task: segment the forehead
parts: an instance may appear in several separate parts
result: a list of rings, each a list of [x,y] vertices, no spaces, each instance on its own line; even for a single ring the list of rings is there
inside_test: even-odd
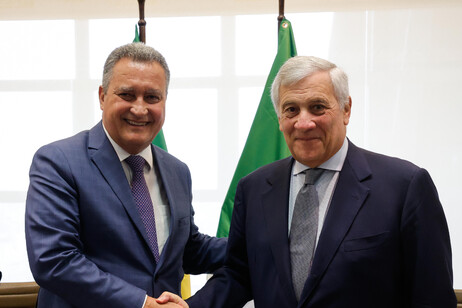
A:
[[[288,85],[284,85],[280,87],[280,96],[281,102],[284,102],[285,100],[300,97],[308,98],[306,97],[329,96],[334,96],[334,91],[330,76],[327,71],[320,71],[308,76],[293,84]]]
[[[113,84],[128,83],[133,82],[134,84],[147,83],[154,83],[157,85],[165,87],[166,83],[166,78],[165,71],[161,65],[157,62],[142,62],[134,61],[128,58],[123,58],[117,62],[114,67],[112,77],[109,84]]]
[[[159,63],[155,61],[150,62],[142,61],[144,62],[139,61],[135,61],[129,58],[122,58],[114,64],[113,73],[113,77],[119,74],[141,74],[141,73],[145,74],[160,75],[165,78],[165,71],[163,67]]]

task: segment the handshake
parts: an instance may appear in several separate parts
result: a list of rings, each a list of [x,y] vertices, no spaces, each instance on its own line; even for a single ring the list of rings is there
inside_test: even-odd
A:
[[[154,308],[158,307],[158,308],[162,307],[169,308],[169,307],[174,308],[189,308],[188,304],[179,296],[175,294],[168,292],[164,292],[161,296],[156,299],[148,296],[146,300],[146,302],[143,308]]]

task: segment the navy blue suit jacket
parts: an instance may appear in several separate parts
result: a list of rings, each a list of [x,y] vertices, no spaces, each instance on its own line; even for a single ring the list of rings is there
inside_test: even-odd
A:
[[[190,307],[241,307],[247,300],[254,299],[256,308],[267,307],[290,308],[298,307],[313,308],[392,308],[417,307],[450,308],[457,307],[452,285],[452,267],[450,243],[446,220],[433,183],[427,171],[405,161],[365,151],[350,143],[345,162],[340,174],[323,227],[315,254],[310,275],[307,280],[299,303],[295,298],[291,276],[288,230],[288,208],[290,173],[294,158],[284,159],[263,167],[241,180],[237,189],[225,264],[194,297],[189,300]]]
[[[148,245],[147,237],[127,180],[117,155],[106,135],[100,122],[91,130],[82,132],[73,137],[50,144],[39,149],[34,157],[30,171],[30,185],[27,196],[26,209],[26,240],[30,266],[34,277],[41,288],[38,298],[38,307],[118,307],[141,308],[146,295],[158,297],[163,291],[180,292],[180,284],[185,272],[194,274],[213,271],[224,262],[226,240],[213,238],[199,233],[193,219],[191,180],[187,166],[161,149],[152,146],[154,162],[158,168],[162,186],[168,199],[171,213],[170,234],[157,265]]]

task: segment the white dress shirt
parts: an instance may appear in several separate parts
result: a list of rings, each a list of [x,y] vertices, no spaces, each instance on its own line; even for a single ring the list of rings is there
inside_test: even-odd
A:
[[[150,146],[149,146],[137,154],[143,157],[147,163],[144,168],[144,174],[151,198],[154,209],[158,247],[159,251],[159,255],[161,255],[164,246],[169,236],[170,220],[170,210],[167,197],[160,181],[159,180],[158,170],[156,170],[153,160],[152,152]],[[124,160],[131,155],[117,144],[110,136],[103,125],[104,130],[107,136],[115,150],[121,163],[126,176],[129,183],[131,183],[132,177],[132,171],[129,165]]]

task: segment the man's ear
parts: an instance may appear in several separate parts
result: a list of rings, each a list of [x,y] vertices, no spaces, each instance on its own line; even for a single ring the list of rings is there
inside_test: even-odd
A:
[[[352,101],[351,96],[347,99],[349,100],[348,103],[345,104],[343,112],[344,112],[343,119],[344,117],[344,124],[345,126],[349,124],[349,121],[351,114]]]
[[[104,102],[105,96],[104,91],[102,86],[99,87],[98,96],[99,94],[100,109],[103,110],[104,108]]]

